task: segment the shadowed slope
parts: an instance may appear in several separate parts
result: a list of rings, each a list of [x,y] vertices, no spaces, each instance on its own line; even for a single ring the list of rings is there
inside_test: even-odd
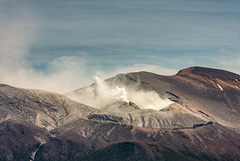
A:
[[[134,160],[143,161],[171,161],[175,160],[182,161],[194,161],[194,159],[191,159],[184,156],[172,150],[162,146],[158,146],[134,141],[130,141],[128,142],[122,142],[112,143],[106,147],[104,147],[92,153],[91,153],[85,157],[80,159],[76,159],[76,161],[78,160],[87,161],[97,161],[95,160],[102,161],[107,161],[105,160],[112,161],[130,161]]]

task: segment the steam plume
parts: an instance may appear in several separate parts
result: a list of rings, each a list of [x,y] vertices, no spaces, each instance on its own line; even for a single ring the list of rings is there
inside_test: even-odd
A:
[[[123,101],[129,103],[130,101],[135,103],[136,104],[142,109],[150,109],[159,110],[172,104],[173,102],[167,99],[163,99],[154,91],[149,91],[137,90],[124,87],[120,87],[116,85],[114,87],[110,87],[107,83],[96,76],[94,76],[95,84],[95,86],[90,86],[85,88],[80,91],[80,93],[71,93],[67,94],[67,96],[76,101],[93,107],[102,108],[108,105],[113,104],[116,102]]]

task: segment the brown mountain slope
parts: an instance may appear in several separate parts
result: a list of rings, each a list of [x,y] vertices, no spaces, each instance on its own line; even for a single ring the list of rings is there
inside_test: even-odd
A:
[[[0,160],[100,160],[106,159],[119,160],[124,159],[119,157],[124,156],[126,160],[175,160],[176,157],[180,160],[200,160],[204,161],[215,160],[235,161],[240,160],[240,134],[236,132],[239,128],[239,92],[238,85],[239,75],[225,71],[207,68],[193,67],[181,71],[177,74],[173,76],[163,76],[145,72],[121,74],[107,80],[107,84],[111,87],[117,86],[121,87],[125,87],[128,93],[131,89],[138,91],[155,91],[163,100],[168,99],[172,100],[173,104],[159,110],[147,109],[142,109],[134,102],[126,103],[121,101],[105,106],[101,109],[84,105],[59,94],[36,90],[31,90],[16,88],[6,85],[0,85]],[[76,96],[86,94],[85,87],[73,92]],[[94,89],[95,85],[90,86]]]
[[[153,90],[157,92],[162,97],[167,97],[181,105],[189,110],[199,117],[217,121],[221,124],[234,128],[240,128],[240,88],[240,76],[236,74],[222,70],[213,69],[209,68],[195,67],[191,67],[180,71],[176,75],[172,76],[164,76],[153,74],[154,73],[143,72],[124,74],[117,75],[117,76],[107,80],[110,85],[121,84],[120,86],[123,86],[127,88],[135,88],[147,90]]]
[[[74,160],[91,161],[96,161],[94,160],[103,161],[107,160],[110,161],[129,161],[133,160],[144,161],[171,161],[175,160],[182,161],[196,161],[195,159],[191,159],[184,156],[174,151],[163,146],[147,144],[141,142],[133,141],[127,141],[123,142],[115,142],[94,152],[89,154],[83,158],[77,158]]]

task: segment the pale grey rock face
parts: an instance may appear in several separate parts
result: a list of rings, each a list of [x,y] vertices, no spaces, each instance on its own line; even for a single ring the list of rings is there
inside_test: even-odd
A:
[[[99,157],[111,157],[125,154],[127,159],[142,158],[138,156],[144,155],[144,159],[151,160],[166,159],[168,153],[176,157],[169,160],[179,158],[183,160],[240,160],[240,136],[239,132],[240,117],[240,91],[239,75],[214,69],[194,67],[186,69],[173,76],[162,76],[146,72],[123,74],[118,75],[105,81],[105,96],[94,99],[99,93],[96,84],[76,90],[65,95],[50,92],[17,88],[6,85],[0,85],[0,160],[93,160]],[[78,97],[90,98],[101,103],[101,106],[88,106],[70,99],[74,95],[76,101]],[[112,94],[111,89],[117,99],[109,99],[105,103],[101,102]],[[127,148],[132,153],[126,153],[123,147]],[[151,102],[151,106],[144,100]],[[155,108],[158,104],[160,108]]]

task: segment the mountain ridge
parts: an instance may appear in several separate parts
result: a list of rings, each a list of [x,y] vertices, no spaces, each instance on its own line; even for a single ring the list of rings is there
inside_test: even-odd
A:
[[[192,67],[186,68],[184,69],[179,71],[176,75],[186,75],[191,73],[194,74],[202,76],[205,76],[210,78],[214,77],[217,78],[226,79],[224,78],[233,79],[239,79],[240,77],[238,74],[231,72],[230,72],[226,70],[210,68],[197,66]]]
[[[135,95],[140,95],[141,101],[147,98],[147,94],[155,97],[157,94],[161,102],[169,99],[172,103],[166,107],[158,109],[145,109],[136,102],[127,102],[118,99],[115,103],[111,103],[103,107],[91,107],[67,98],[70,95],[65,95],[37,90],[22,89],[5,85],[0,85],[0,143],[0,160],[94,160],[106,157],[109,159],[113,156],[121,156],[125,154],[128,159],[138,160],[142,157],[148,160],[172,160],[170,155],[184,159],[193,160],[240,160],[240,120],[239,116],[240,112],[240,90],[237,88],[239,75],[229,72],[220,70],[218,74],[211,74],[217,72],[217,69],[195,67],[185,69],[172,76],[163,76],[147,72],[140,72],[117,75],[104,81],[106,88],[105,92],[118,89],[122,94],[131,92]],[[96,95],[97,84],[92,84],[91,86],[78,89],[71,93],[77,96],[85,95],[90,96],[85,92],[93,91]]]

